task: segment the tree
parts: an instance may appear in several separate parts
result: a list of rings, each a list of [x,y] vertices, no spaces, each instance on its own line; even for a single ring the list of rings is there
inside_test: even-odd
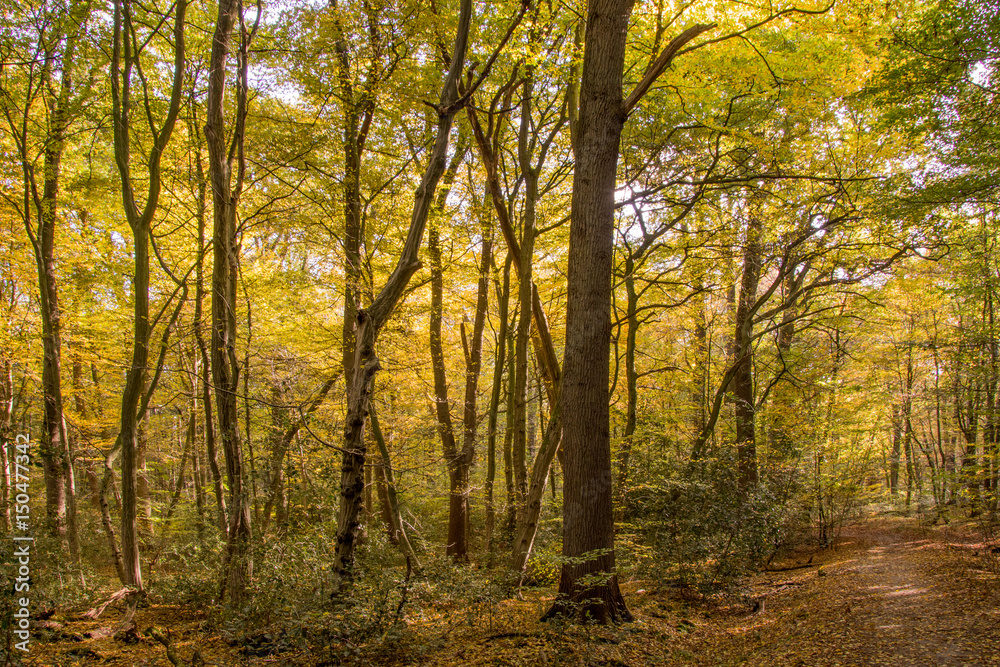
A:
[[[355,326],[355,358],[352,375],[348,378],[347,393],[348,406],[344,429],[343,464],[341,470],[341,492],[334,569],[338,579],[336,590],[340,591],[353,580],[356,543],[360,526],[359,517],[363,497],[365,456],[364,429],[368,413],[373,379],[380,367],[375,347],[378,334],[399,302],[410,279],[420,266],[417,256],[437,185],[444,171],[453,118],[463,105],[458,93],[458,82],[464,66],[472,17],[471,0],[463,0],[452,58],[436,110],[438,115],[437,136],[420,185],[415,194],[412,217],[405,244],[393,273],[370,306],[357,312]]]
[[[160,162],[174,128],[182,104],[185,55],[184,43],[186,0],[179,0],[175,7],[172,40],[173,62],[169,104],[163,123],[156,128],[149,89],[144,86],[139,94],[146,113],[152,138],[146,165],[147,189],[141,206],[136,197],[131,157],[132,149],[132,113],[136,108],[134,77],[142,75],[142,51],[137,40],[132,0],[116,0],[114,4],[113,43],[111,74],[115,160],[121,181],[123,209],[132,232],[134,249],[132,358],[127,373],[122,399],[119,443],[121,450],[122,501],[121,524],[123,583],[142,591],[143,587],[136,520],[136,475],[139,421],[146,409],[155,382],[145,385],[151,332],[155,320],[150,317],[149,290],[150,266],[149,241],[152,221],[157,211],[161,187]]]
[[[213,250],[211,358],[220,436],[225,457],[229,490],[229,523],[227,547],[223,565],[220,599],[228,597],[234,605],[242,602],[252,575],[252,560],[249,553],[251,537],[250,490],[247,485],[237,415],[240,369],[236,351],[236,313],[239,254],[237,212],[245,177],[244,137],[248,107],[248,50],[262,17],[262,5],[257,2],[253,26],[247,28],[243,4],[237,0],[220,0],[209,71],[208,105],[205,132],[209,153],[209,167],[213,199]],[[231,49],[233,29],[238,23],[240,36],[237,54],[237,101],[232,133],[228,143],[226,138],[224,101],[227,61]]]
[[[55,257],[56,230],[61,216],[59,206],[63,158],[72,127],[90,91],[90,85],[78,81],[87,27],[93,4],[88,0],[70,3],[68,12],[45,3],[36,14],[15,12],[26,22],[19,30],[22,39],[35,40],[34,51],[17,54],[16,58],[29,62],[20,98],[15,100],[17,86],[4,86],[4,112],[22,167],[23,202],[17,205],[33,250],[38,276],[39,301],[43,328],[43,362],[42,385],[44,405],[43,427],[44,435],[40,449],[45,475],[47,511],[53,532],[67,539],[72,560],[80,559],[73,454],[64,414],[61,377],[62,359],[62,317]],[[32,127],[36,123],[46,128],[42,143],[42,165],[36,164]],[[27,24],[32,22],[36,35],[26,34]],[[45,118],[33,118],[40,106]],[[36,166],[41,166],[40,179]]]

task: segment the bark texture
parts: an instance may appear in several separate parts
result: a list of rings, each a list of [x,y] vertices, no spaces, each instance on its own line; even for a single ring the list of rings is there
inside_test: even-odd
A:
[[[411,277],[420,267],[418,253],[436,188],[444,171],[453,117],[462,106],[458,94],[458,82],[464,65],[472,14],[472,0],[462,0],[452,61],[442,89],[438,112],[437,135],[421,182],[415,194],[411,221],[406,240],[395,269],[369,308],[358,310],[355,319],[355,351],[352,373],[348,380],[347,410],[344,429],[343,463],[341,469],[341,490],[334,569],[336,576],[335,595],[340,595],[353,579],[354,561],[360,526],[359,518],[363,499],[366,452],[364,437],[365,424],[368,415],[374,377],[380,367],[375,347],[378,334],[401,299]]]
[[[568,277],[566,341],[561,394],[564,460],[563,557],[572,560],[562,565],[557,601],[545,616],[567,615],[603,623],[632,619],[619,589],[615,567],[609,413],[611,278],[613,265],[614,197],[620,138],[625,118],[622,96],[622,76],[627,26],[632,6],[631,0],[592,0],[588,10],[572,198]]]
[[[242,3],[237,0],[220,0],[210,62],[205,133],[209,155],[209,171],[213,198],[213,252],[211,361],[220,438],[225,458],[229,493],[228,541],[224,558],[219,597],[235,604],[242,602],[252,575],[252,560],[249,553],[251,541],[251,494],[244,463],[237,411],[240,368],[237,353],[236,311],[239,252],[236,217],[245,174],[244,133],[247,111],[247,50],[256,27],[248,31],[241,15]],[[224,102],[227,62],[233,47],[233,31],[238,23],[240,28],[237,55],[237,99],[231,137],[227,137]]]
[[[111,69],[115,161],[121,178],[123,209],[132,232],[134,245],[133,294],[134,323],[131,362],[127,371],[122,400],[119,440],[121,460],[122,509],[121,514],[121,574],[124,585],[143,590],[137,530],[137,476],[139,423],[156,382],[150,382],[150,391],[144,394],[151,327],[149,304],[149,239],[152,221],[157,209],[160,191],[160,161],[169,141],[180,110],[185,61],[184,31],[187,2],[180,0],[175,7],[173,33],[174,60],[171,96],[166,117],[153,139],[146,163],[148,178],[145,200],[140,209],[131,172],[131,113],[138,100],[133,99],[133,86],[140,53],[133,48],[133,9],[130,0],[116,0],[114,7],[113,42]],[[114,536],[105,513],[105,528],[115,553]],[[110,480],[109,470],[105,474],[105,491]],[[108,457],[109,463],[116,456],[114,451]]]

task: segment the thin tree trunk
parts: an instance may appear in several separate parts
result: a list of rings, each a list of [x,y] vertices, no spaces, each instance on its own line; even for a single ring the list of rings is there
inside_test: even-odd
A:
[[[460,143],[443,175],[429,222],[427,246],[430,262],[431,284],[431,303],[429,329],[429,344],[434,382],[434,409],[442,445],[442,450],[449,476],[449,513],[446,555],[465,562],[468,558],[468,543],[465,529],[468,497],[464,493],[463,474],[466,479],[468,472],[457,447],[449,400],[441,329],[443,316],[443,268],[441,260],[439,225],[444,212],[445,203],[464,153],[464,147]]]
[[[364,482],[363,478],[366,450],[364,439],[364,429],[368,412],[374,377],[380,367],[375,348],[378,334],[395,308],[412,276],[420,266],[417,257],[436,187],[444,171],[450,132],[454,115],[460,108],[457,87],[464,65],[472,13],[471,0],[462,0],[453,58],[442,91],[438,114],[437,136],[421,183],[415,195],[410,227],[397,266],[369,308],[357,310],[355,326],[355,358],[352,375],[348,379],[348,407],[345,422],[340,502],[334,570],[337,576],[336,590],[339,595],[353,579],[354,563]]]
[[[538,173],[532,169],[528,145],[531,121],[533,86],[533,69],[529,67],[526,73],[522,91],[521,119],[518,137],[518,157],[521,174],[525,185],[525,195],[520,244],[520,264],[518,272],[519,289],[518,294],[518,319],[515,332],[513,391],[512,390],[513,430],[512,450],[517,513],[521,513],[527,491],[527,394],[529,330],[531,322],[532,294],[532,271],[535,230],[536,204],[538,197]]]
[[[223,536],[228,534],[228,519],[223,482],[216,449],[211,374],[211,364],[203,331],[204,273],[204,256],[207,249],[206,242],[207,181],[203,166],[200,143],[194,147],[198,190],[197,199],[198,207],[196,212],[199,243],[199,253],[196,265],[196,289],[194,319],[194,331],[200,359],[201,374],[195,373],[196,381],[200,379],[201,396],[204,413],[203,421],[206,457],[212,481],[216,502],[216,525]],[[197,136],[196,124],[193,120],[188,129],[192,136]],[[192,115],[197,109],[192,101]]]
[[[498,288],[499,328],[496,340],[496,350],[494,362],[494,373],[488,417],[487,448],[487,475],[485,483],[486,507],[486,540],[488,555],[488,566],[492,568],[494,555],[494,535],[496,520],[496,514],[494,496],[494,488],[496,473],[496,443],[498,415],[503,382],[503,374],[506,363],[506,344],[508,324],[508,307],[510,292],[510,274],[511,262],[509,253],[505,263],[502,289]]]
[[[193,438],[191,452],[192,477],[194,486],[197,513],[196,526],[199,544],[204,541],[205,513],[205,504],[204,479],[201,468],[198,443],[198,431],[197,427],[198,421],[197,382],[197,362],[193,364],[194,371],[191,377],[191,401],[189,415],[189,427],[193,432]]]
[[[152,521],[152,505],[150,497],[149,484],[147,472],[148,428],[149,422],[148,413],[138,422],[136,457],[136,468],[137,472],[136,485],[137,503],[139,510],[138,527],[140,537],[147,546],[153,534]]]
[[[296,437],[305,420],[317,410],[323,403],[335,384],[337,378],[329,378],[323,385],[315,397],[310,401],[309,406],[302,412],[301,417],[288,426],[272,450],[269,464],[270,478],[267,486],[270,490],[265,504],[260,531],[261,535],[266,535],[270,520],[271,513],[276,505],[280,507],[281,494],[284,493],[284,484],[282,483],[284,462],[291,443]]]
[[[172,90],[167,115],[160,130],[156,133],[146,161],[148,185],[145,201],[141,209],[136,201],[131,171],[131,111],[133,107],[133,79],[140,54],[134,51],[132,5],[130,0],[116,0],[114,8],[113,45],[111,68],[115,160],[121,178],[123,207],[133,235],[134,253],[134,269],[132,286],[134,322],[131,364],[127,371],[122,403],[119,443],[121,448],[122,486],[121,541],[123,583],[143,591],[138,545],[136,495],[139,404],[143,398],[150,334],[149,303],[149,245],[150,225],[157,208],[160,190],[160,160],[169,140],[179,113],[185,66],[184,36],[186,0],[179,0],[175,8],[173,34],[174,57]],[[109,524],[104,523],[112,544],[114,537]]]
[[[504,530],[504,540],[512,540],[516,526],[518,502],[514,479],[514,459],[513,454],[514,420],[513,399],[515,370],[514,339],[514,325],[508,327],[507,352],[507,380],[506,403],[505,425],[503,447],[504,460],[506,512]],[[518,315],[515,309],[514,318]]]
[[[620,504],[619,512],[623,514],[626,501],[630,458],[636,426],[638,393],[637,389],[638,377],[635,360],[638,323],[637,311],[638,303],[638,295],[635,288],[634,263],[633,255],[629,253],[626,258],[625,271],[626,301],[626,320],[627,324],[625,358],[626,384],[626,423],[619,452],[617,488],[616,495]]]
[[[492,229],[488,222],[483,225],[480,274],[477,289],[476,309],[473,324],[471,344],[467,346],[466,375],[463,417],[463,443],[459,458],[459,468],[458,472],[461,497],[460,507],[464,515],[466,543],[470,538],[470,529],[471,515],[469,507],[471,470],[475,456],[475,443],[478,426],[477,397],[481,368],[483,334],[487,316],[489,281],[489,274],[492,263]],[[463,321],[462,330],[465,341],[465,326]]]
[[[10,461],[9,457],[10,447],[14,436],[12,426],[14,403],[13,367],[10,359],[3,359],[0,363],[0,472],[2,476],[0,482],[0,529],[5,532],[10,530]]]
[[[178,471],[174,490],[166,514],[166,520],[171,519],[182,494],[185,484],[185,468],[188,458],[193,450],[196,437],[195,433],[196,429],[196,420],[193,410],[189,415],[188,423],[185,432],[185,439],[183,444],[182,455]]]
[[[405,558],[409,559],[415,570],[419,572],[421,568],[419,560],[408,539],[401,517],[395,482],[390,460],[390,454],[380,427],[374,405],[371,405],[369,414],[373,439],[376,443],[379,453],[378,475],[384,487],[386,513],[389,526],[389,535],[390,541],[397,545]]]
[[[902,413],[901,406],[897,404],[893,404],[891,409],[892,413],[891,423],[892,421],[891,432],[892,447],[890,455],[890,465],[889,482],[890,492],[893,496],[897,495],[899,487],[899,475],[901,455],[902,437]]]
[[[229,532],[222,570],[219,599],[241,604],[252,576],[251,541],[251,491],[245,471],[237,410],[240,368],[236,353],[237,341],[236,312],[239,257],[236,217],[245,175],[244,138],[248,96],[248,50],[256,25],[249,32],[243,22],[242,3],[237,0],[220,0],[210,62],[205,134],[209,155],[209,170],[213,198],[213,250],[211,359],[220,437],[225,458],[228,486]],[[227,63],[233,44],[232,34],[237,23],[241,32],[235,49],[237,58],[237,104],[231,138],[227,140],[224,103]]]
[[[69,27],[63,34],[54,35],[40,34],[41,54],[41,71],[38,89],[44,92],[58,91],[56,95],[45,100],[47,133],[43,153],[44,167],[41,193],[38,192],[32,167],[33,157],[28,155],[26,134],[19,137],[24,177],[24,224],[33,249],[38,276],[39,302],[43,334],[42,396],[43,400],[43,436],[39,448],[46,486],[46,512],[53,534],[67,541],[74,564],[79,562],[79,539],[76,521],[76,503],[72,448],[66,433],[61,386],[61,314],[54,252],[61,165],[72,116],[70,107],[73,103],[75,62],[78,41],[91,12],[90,2],[73,2],[68,7],[69,19],[46,17],[47,24]],[[31,108],[30,102],[24,109],[24,127],[26,131]],[[35,210],[36,226],[31,223],[31,207]],[[59,71],[58,85],[52,80]]]

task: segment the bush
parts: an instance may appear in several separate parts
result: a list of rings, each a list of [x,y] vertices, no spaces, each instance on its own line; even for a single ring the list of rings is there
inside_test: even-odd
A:
[[[728,459],[700,460],[668,473],[653,483],[630,491],[628,513],[632,521],[630,527],[642,543],[649,545],[648,557],[640,565],[648,571],[644,575],[670,584],[691,587],[704,595],[728,589],[769,560],[786,537],[788,526],[786,506],[791,491],[788,473],[762,469],[760,485],[749,498],[741,498],[737,492],[735,461]]]

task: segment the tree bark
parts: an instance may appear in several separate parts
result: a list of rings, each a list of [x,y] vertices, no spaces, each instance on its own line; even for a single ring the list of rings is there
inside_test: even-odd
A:
[[[212,367],[204,334],[203,306],[204,298],[204,257],[206,249],[207,178],[204,172],[201,149],[200,144],[194,148],[198,190],[196,211],[199,243],[199,254],[196,266],[196,289],[194,319],[194,332],[199,354],[201,374],[195,373],[196,383],[200,378],[200,385],[204,419],[203,420],[206,456],[216,501],[216,525],[223,536],[228,534],[228,517],[223,482],[215,442],[215,428],[212,406],[213,402],[211,372]],[[193,121],[189,131],[193,137],[198,135]],[[192,100],[192,115],[196,114],[196,107]]]
[[[619,589],[615,567],[609,415],[611,275],[613,255],[614,197],[620,138],[626,116],[622,98],[622,76],[627,28],[632,6],[632,0],[591,0],[588,8],[572,201],[568,273],[566,340],[561,396],[564,458],[563,557],[568,560],[562,565],[557,600],[544,617],[563,615],[604,623],[632,618]]]
[[[149,239],[151,223],[157,209],[160,191],[160,162],[179,114],[185,66],[184,36],[186,0],[179,0],[175,8],[173,34],[174,57],[171,94],[167,115],[159,131],[155,132],[146,163],[148,175],[147,193],[141,210],[136,200],[131,169],[131,114],[133,106],[133,78],[140,54],[134,50],[132,0],[116,0],[114,7],[113,46],[111,69],[115,161],[121,178],[123,207],[132,232],[134,248],[133,299],[134,322],[131,364],[127,371],[122,401],[120,433],[122,479],[121,554],[123,584],[143,590],[138,544],[136,506],[137,463],[138,411],[146,378],[150,332],[149,305]],[[114,552],[114,536],[106,520],[105,525]]]
[[[515,329],[514,370],[512,398],[513,422],[513,436],[512,451],[517,509],[518,515],[522,511],[527,491],[527,390],[529,329],[531,324],[533,251],[535,238],[536,203],[538,198],[538,173],[532,168],[528,145],[531,121],[533,86],[533,68],[528,67],[523,85],[520,126],[518,134],[518,161],[525,188],[525,195],[520,244],[520,265],[518,271],[518,321]]]
[[[762,266],[760,237],[761,225],[756,210],[751,210],[746,232],[741,282],[735,318],[733,343],[735,371],[732,383],[732,394],[735,416],[738,478],[737,489],[741,497],[746,497],[756,489],[758,482],[755,421],[756,405],[754,392],[753,339],[753,309],[757,301],[757,294]],[[755,206],[752,200],[749,205]]]
[[[371,405],[370,416],[372,435],[379,451],[377,474],[380,480],[380,492],[385,494],[384,501],[385,512],[388,524],[389,539],[400,548],[402,555],[410,561],[414,569],[419,572],[421,566],[418,558],[409,541],[401,516],[395,481],[391,463],[390,454],[380,427],[375,409]]]
[[[364,429],[369,407],[374,377],[380,367],[375,348],[378,334],[395,308],[412,276],[421,267],[417,257],[436,187],[444,170],[453,118],[460,108],[457,87],[464,65],[472,14],[472,0],[462,0],[458,27],[451,65],[443,86],[438,111],[437,136],[420,185],[415,194],[413,211],[407,237],[396,267],[383,288],[369,308],[357,310],[355,325],[355,352],[352,375],[348,379],[348,405],[344,429],[343,463],[341,469],[341,490],[334,571],[336,575],[335,594],[340,595],[353,579],[354,564],[364,483],[363,473],[366,453]]]
[[[635,360],[638,323],[637,311],[638,297],[635,286],[635,265],[632,253],[628,251],[625,266],[626,308],[626,320],[627,324],[625,358],[626,386],[626,422],[619,453],[617,489],[617,497],[623,512],[626,499],[630,459],[636,427],[638,393],[637,389],[638,377]]]
[[[0,490],[0,530],[8,531],[11,525],[10,516],[10,461],[9,457],[10,447],[14,440],[14,436],[12,427],[14,403],[13,367],[11,361],[7,358],[0,360],[0,482],[3,486]]]
[[[465,528],[468,497],[463,491],[467,487],[468,469],[457,447],[451,412],[442,339],[443,299],[443,269],[441,258],[439,226],[447,197],[464,154],[464,146],[460,146],[453,155],[443,176],[429,224],[427,246],[430,263],[431,285],[431,303],[429,327],[429,344],[434,384],[434,410],[442,443],[442,450],[449,476],[449,513],[446,555],[465,562],[468,558],[468,542]]]
[[[485,538],[488,554],[488,566],[492,567],[494,558],[496,515],[494,495],[494,488],[496,473],[497,422],[503,383],[503,378],[507,354],[506,347],[508,323],[508,308],[510,292],[510,274],[511,262],[509,253],[504,269],[503,288],[497,287],[498,313],[499,324],[495,347],[494,372],[488,417],[487,436],[487,474],[485,482],[486,507]]]
[[[209,155],[209,170],[213,198],[213,251],[211,359],[220,437],[225,458],[228,484],[229,531],[221,578],[219,600],[227,599],[234,605],[243,602],[252,575],[251,542],[251,492],[245,471],[237,410],[240,368],[236,352],[237,339],[236,314],[239,249],[236,218],[245,175],[244,136],[248,98],[248,49],[257,25],[248,31],[241,14],[244,5],[238,0],[220,0],[210,62],[205,133]],[[233,44],[232,33],[238,22],[240,31],[237,53],[237,102],[231,137],[226,136],[224,99],[227,63]]]
[[[39,448],[46,486],[46,513],[53,533],[67,542],[73,563],[78,563],[80,555],[76,513],[76,497],[72,445],[66,432],[61,381],[61,314],[54,249],[62,159],[73,114],[74,79],[78,42],[91,13],[91,2],[75,1],[68,6],[69,16],[45,16],[45,24],[56,27],[57,34],[46,34],[44,28],[39,36],[41,65],[36,94],[50,94],[43,102],[48,118],[41,124],[47,128],[44,144],[42,190],[38,192],[32,164],[33,156],[29,156],[26,135],[31,108],[30,97],[23,110],[24,134],[17,137],[24,178],[24,224],[33,249],[38,277],[40,313],[42,321],[43,363],[42,376],[43,412],[43,436]],[[32,225],[29,202],[33,203],[36,222]],[[52,80],[59,71],[58,84]]]
[[[270,491],[265,504],[260,531],[262,536],[266,534],[269,524],[271,512],[277,504],[280,510],[280,494],[284,492],[282,481],[283,473],[283,463],[291,443],[295,438],[308,417],[316,411],[323,403],[336,382],[336,378],[329,378],[322,386],[317,394],[310,402],[308,407],[302,412],[301,416],[288,426],[281,435],[280,439],[274,445],[271,453],[269,479],[267,486]]]

